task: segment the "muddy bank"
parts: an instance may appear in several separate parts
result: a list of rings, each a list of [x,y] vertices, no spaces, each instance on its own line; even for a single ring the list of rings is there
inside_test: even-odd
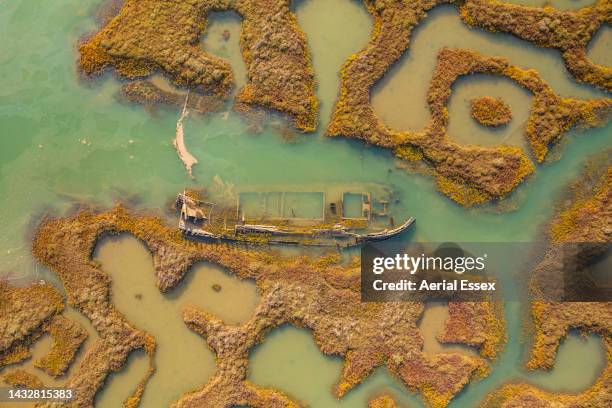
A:
[[[184,139],[184,131],[183,120],[187,117],[188,113],[187,106],[189,95],[187,95],[179,118],[176,125],[176,136],[172,143],[177,152],[179,157],[183,163],[190,177],[194,179],[192,167],[198,163],[198,161],[188,150],[185,144]]]

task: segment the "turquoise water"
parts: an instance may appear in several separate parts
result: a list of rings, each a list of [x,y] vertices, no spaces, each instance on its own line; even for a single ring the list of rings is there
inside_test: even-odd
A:
[[[551,204],[563,187],[578,174],[587,157],[610,146],[612,138],[611,126],[584,132],[571,132],[553,155],[560,159],[539,166],[538,171],[508,199],[501,214],[496,207],[461,208],[437,192],[431,178],[397,169],[391,153],[342,138],[327,139],[320,132],[300,136],[290,144],[281,137],[276,116],[258,133],[248,132],[248,124],[230,110],[205,117],[191,116],[185,122],[186,144],[200,163],[194,168],[195,182],[189,179],[171,144],[179,109],[164,108],[151,115],[141,107],[119,103],[115,96],[120,84],[110,73],[89,82],[80,79],[75,67],[77,38],[96,29],[92,16],[99,1],[36,2],[15,0],[4,3],[0,13],[0,38],[7,39],[0,48],[0,231],[0,275],[23,281],[49,274],[32,261],[28,246],[33,224],[45,213],[62,213],[76,202],[94,202],[105,206],[122,199],[144,208],[164,208],[173,195],[187,186],[206,186],[216,176],[245,190],[251,185],[297,185],[302,190],[331,183],[379,182],[391,185],[399,202],[395,220],[416,216],[418,221],[412,239],[426,241],[530,242],[537,239],[538,226],[554,212]],[[310,44],[322,103],[322,130],[327,120],[338,90],[337,72],[346,58],[366,44],[372,22],[364,8],[354,0],[301,0],[294,6]],[[377,88],[374,103],[378,113],[394,120],[392,107],[397,107],[400,123],[404,115],[418,125],[427,113],[419,90],[432,70],[431,49],[456,36],[456,13],[450,8],[442,8],[432,14],[415,35],[412,53]],[[498,53],[511,52],[521,66],[538,68],[561,94],[602,95],[570,80],[556,52],[534,51],[519,40],[470,30],[470,38],[486,52],[499,37]],[[491,377],[469,386],[453,406],[469,406],[499,384],[519,375],[523,353],[520,341],[520,304],[506,304],[510,340]],[[237,54],[237,18],[225,16],[212,22],[203,46],[235,61]],[[317,362],[303,362],[333,373],[321,378],[303,398],[329,401],[329,383],[336,382],[340,360],[329,361],[308,343],[308,336],[296,333],[295,343]],[[382,369],[363,385],[346,396],[347,401],[363,401],[369,391],[387,386],[407,395]],[[572,351],[597,358],[601,349],[597,341],[590,340]],[[467,131],[465,112],[455,109],[451,121],[458,131]],[[227,45],[219,38],[225,26],[233,30]],[[438,43],[425,44],[429,34],[437,33]],[[256,351],[254,366],[261,364],[263,351]],[[425,59],[416,61],[421,48]],[[413,90],[401,91],[407,83]],[[580,375],[588,382],[595,377]],[[414,67],[400,74],[404,67]],[[470,88],[469,81],[460,86]],[[424,76],[411,76],[412,71]]]
[[[344,217],[351,218],[356,218],[363,217],[363,205],[364,197],[362,194],[354,193],[346,193],[343,197],[343,206],[342,213]]]
[[[75,68],[77,38],[95,28],[90,16],[95,8],[95,1],[67,2],[55,6],[39,5],[33,10],[29,1],[7,3],[0,13],[0,35],[13,40],[4,44],[0,53],[0,132],[2,139],[0,154],[0,195],[2,199],[0,250],[5,273],[34,275],[34,266],[29,261],[27,240],[31,224],[43,212],[66,210],[75,201],[93,201],[107,205],[119,199],[134,198],[144,207],[161,208],[174,193],[186,186],[208,185],[215,175],[244,189],[254,182],[259,185],[274,184],[319,185],[330,182],[382,182],[392,184],[401,203],[397,218],[414,215],[419,219],[415,237],[422,240],[505,241],[531,241],[538,223],[551,215],[551,200],[564,184],[576,175],[587,156],[609,145],[612,138],[609,127],[569,135],[561,150],[562,160],[540,166],[538,173],[520,188],[511,200],[520,209],[500,216],[487,208],[466,210],[455,205],[436,191],[431,179],[395,169],[393,158],[388,152],[346,139],[326,139],[318,133],[299,136],[297,143],[285,143],[273,126],[266,127],[260,134],[246,134],[246,124],[232,113],[189,118],[185,125],[186,141],[190,150],[201,162],[194,168],[196,183],[189,180],[171,145],[178,111],[163,108],[151,117],[142,107],[119,104],[114,97],[120,84],[109,74],[90,82],[80,81]],[[336,20],[325,18],[316,30],[305,31],[313,44],[320,44],[324,38],[339,42],[347,41]],[[349,12],[346,19],[365,13],[352,1],[339,1]],[[319,56],[313,47],[315,69],[325,62],[325,55]],[[320,96],[329,102],[336,94],[319,89]],[[347,56],[360,47],[354,44],[344,48]],[[336,62],[344,60],[345,56],[334,56],[333,67],[337,70]],[[329,87],[333,88],[331,77],[322,75]],[[308,6],[304,3],[297,6],[298,13]]]
[[[0,226],[5,233],[0,238],[0,255],[5,269],[16,275],[34,273],[29,259],[27,240],[32,220],[44,212],[66,210],[75,200],[107,204],[134,196],[143,207],[161,208],[175,192],[189,185],[208,185],[216,174],[239,187],[248,188],[249,184],[293,184],[303,186],[313,183],[383,182],[393,185],[402,204],[397,218],[414,215],[419,219],[415,238],[432,241],[448,240],[479,241],[531,241],[538,225],[552,213],[551,199],[575,176],[587,157],[609,145],[612,137],[609,126],[581,133],[571,132],[560,152],[560,160],[540,166],[537,174],[521,187],[511,199],[520,209],[501,216],[485,208],[464,210],[438,193],[430,178],[396,169],[390,153],[351,140],[325,138],[318,133],[299,136],[297,143],[285,143],[273,127],[266,127],[260,134],[246,134],[246,124],[232,113],[189,118],[184,126],[188,147],[201,162],[194,168],[196,183],[189,180],[171,145],[178,112],[165,108],[152,117],[140,107],[118,103],[114,96],[120,84],[109,74],[90,83],[79,80],[75,67],[77,39],[94,28],[91,16],[96,2],[65,2],[52,6],[45,4],[32,10],[31,3],[15,1],[7,4],[0,15],[0,35],[15,40],[5,44],[0,52],[0,130],[2,145],[0,152],[0,189],[3,199],[3,211],[0,215]],[[345,37],[333,20],[306,34],[315,44],[323,41],[314,37]],[[354,11],[357,3],[337,1]]]

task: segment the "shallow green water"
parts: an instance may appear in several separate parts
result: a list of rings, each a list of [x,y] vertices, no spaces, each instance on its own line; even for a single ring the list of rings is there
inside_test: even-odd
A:
[[[16,0],[4,3],[0,13],[0,38],[7,39],[0,48],[0,230],[0,275],[25,280],[50,274],[31,260],[28,247],[32,226],[43,213],[67,211],[76,200],[108,205],[121,198],[145,208],[164,208],[171,197],[185,186],[207,186],[216,175],[244,190],[251,185],[295,185],[316,191],[328,183],[382,182],[392,186],[399,201],[396,220],[413,215],[419,219],[411,239],[427,241],[453,241],[528,242],[536,239],[538,225],[552,215],[552,202],[565,184],[577,175],[586,158],[612,144],[611,126],[582,133],[571,132],[559,150],[560,160],[539,166],[537,174],[521,186],[507,203],[518,209],[500,214],[488,207],[465,210],[436,192],[432,179],[397,169],[390,153],[342,138],[328,139],[318,133],[299,136],[296,143],[285,143],[275,126],[267,126],[257,135],[247,132],[247,123],[230,111],[205,117],[190,116],[185,124],[186,144],[200,162],[193,170],[198,182],[191,182],[171,145],[179,110],[161,109],[153,117],[141,107],[121,104],[114,98],[120,83],[109,74],[88,83],[79,79],[75,67],[77,39],[96,28],[91,17],[98,1],[37,2]],[[440,7],[415,31],[408,54],[377,87],[373,98],[375,109],[390,125],[400,128],[420,128],[429,118],[423,96],[439,46],[470,46],[490,55],[504,55],[520,66],[537,68],[558,93],[583,97],[599,96],[603,93],[578,85],[568,76],[556,51],[539,50],[509,36],[466,29],[452,7]],[[338,90],[337,72],[348,55],[359,50],[367,41],[372,22],[361,4],[351,0],[301,0],[294,6],[310,44],[322,103],[322,127],[326,124]],[[265,377],[279,361],[270,354],[296,353],[307,357],[295,361],[296,375],[322,372],[308,383],[279,384],[284,390],[317,406],[335,406],[328,391],[339,373],[340,361],[322,356],[305,333],[291,329],[280,329],[254,354],[253,375],[264,383],[274,384],[274,377]],[[450,128],[461,143],[494,143],[508,135],[492,132],[490,138],[467,117],[464,101],[499,86],[512,105],[516,119],[508,126],[518,126],[525,115],[521,91],[512,86],[471,79],[459,83],[451,100]],[[521,374],[520,305],[511,302],[506,306],[510,341],[490,378],[468,386],[452,406],[468,407],[498,385]],[[238,65],[238,17],[224,15],[211,22],[202,47],[230,59],[237,72],[238,82],[244,81],[245,70]],[[361,387],[350,392],[342,406],[360,406],[372,391],[388,386],[410,400],[403,388],[381,369]],[[596,340],[574,344],[572,340],[562,347],[559,360],[567,347],[586,361],[601,360],[601,348]],[[599,63],[606,57],[602,50],[610,40],[605,32],[596,38],[590,51]],[[593,381],[594,374],[573,373],[582,387]],[[225,28],[232,32],[228,41],[221,38]],[[141,376],[126,372],[129,379]]]
[[[318,185],[331,182],[375,181],[393,184],[402,203],[400,216],[416,215],[420,221],[415,235],[422,240],[527,241],[532,239],[538,221],[544,220],[551,212],[550,201],[563,185],[577,173],[584,158],[610,144],[609,127],[568,136],[560,161],[540,166],[538,173],[521,187],[513,199],[520,202],[520,210],[500,216],[484,209],[464,210],[436,192],[431,179],[395,169],[391,155],[380,149],[367,147],[356,141],[323,138],[319,133],[300,136],[297,143],[285,143],[272,127],[258,134],[247,135],[243,121],[233,115],[217,114],[207,117],[190,117],[185,125],[188,147],[201,162],[195,167],[196,183],[189,181],[170,143],[175,131],[176,111],[160,110],[153,118],[139,106],[119,104],[114,97],[119,83],[109,74],[90,83],[78,80],[75,70],[75,43],[79,36],[93,29],[92,13],[96,4],[92,2],[64,3],[54,7],[39,6],[33,12],[28,2],[10,2],[1,12],[0,35],[14,40],[5,44],[0,52],[0,130],[2,137],[0,156],[0,189],[2,200],[0,251],[6,271],[16,274],[29,273],[27,240],[30,229],[38,214],[51,210],[64,210],[76,200],[93,201],[105,204],[134,195],[142,206],[162,207],[173,194],[187,185],[207,185],[215,175],[246,189],[249,184],[283,184]],[[309,30],[309,24],[303,25],[312,44],[324,44],[325,40],[349,42],[340,27],[344,15],[339,11],[338,21]],[[338,79],[322,75],[328,85],[318,91],[324,102],[334,100]],[[349,10],[345,22],[364,12],[354,1],[337,1],[338,10]],[[297,5],[298,20],[305,21],[312,7],[328,3],[314,0]],[[317,73],[326,63],[326,57],[317,53],[323,46],[312,46]],[[327,72],[335,72],[345,57],[334,54]],[[438,18],[446,19],[449,11],[444,9],[424,23],[435,25]],[[363,38],[358,38],[351,47],[344,47],[347,54],[359,49]],[[542,58],[547,62],[551,57],[544,51]],[[414,45],[422,43],[416,34]],[[540,58],[533,56],[534,66]],[[512,42],[505,36],[503,43]]]

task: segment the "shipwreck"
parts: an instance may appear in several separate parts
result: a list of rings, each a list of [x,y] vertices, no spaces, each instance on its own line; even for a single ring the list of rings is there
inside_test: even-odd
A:
[[[349,247],[361,245],[367,242],[385,240],[398,235],[414,224],[416,218],[410,217],[397,225],[390,211],[391,200],[388,192],[375,198],[371,192],[338,190],[339,189],[323,192],[301,191],[249,191],[236,194],[235,201],[230,205],[208,201],[199,196],[185,191],[177,195],[175,206],[179,216],[179,228],[185,236],[197,239],[266,244]]]

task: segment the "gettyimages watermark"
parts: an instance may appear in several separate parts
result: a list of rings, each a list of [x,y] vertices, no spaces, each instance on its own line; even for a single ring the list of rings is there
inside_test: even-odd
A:
[[[361,301],[371,302],[443,300],[448,301],[518,301],[532,299],[547,301],[612,301],[612,264],[609,244],[567,244],[543,248],[527,243],[400,243],[389,241],[366,244],[361,250]]]

